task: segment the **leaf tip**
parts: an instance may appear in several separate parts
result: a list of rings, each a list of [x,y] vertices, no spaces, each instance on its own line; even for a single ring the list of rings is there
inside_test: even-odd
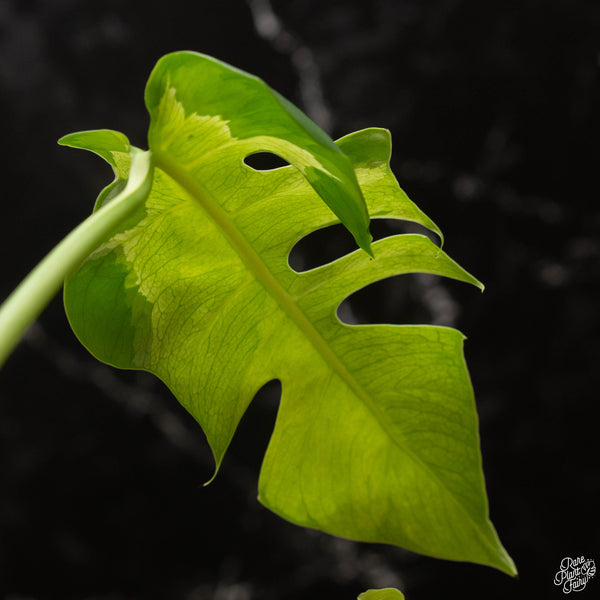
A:
[[[365,233],[359,236],[355,236],[355,240],[360,248],[363,250],[373,259],[375,258],[371,242],[373,241],[373,239],[368,229],[367,229]]]
[[[495,539],[495,554],[493,562],[483,563],[493,567],[514,578],[518,578],[518,572],[515,563],[508,552],[499,539],[494,528],[493,531],[493,536]]]
[[[515,564],[513,560],[508,553],[504,548],[502,548],[503,552],[503,566],[502,570],[514,579],[518,579],[519,577],[518,571]]]
[[[206,487],[210,485],[214,480],[216,477],[218,473],[218,467],[216,467],[214,472],[210,479],[209,479],[202,484],[202,487]]]
[[[215,459],[215,466],[214,471],[211,477],[207,481],[202,484],[202,487],[206,487],[212,483],[214,481],[218,474],[220,469],[223,457],[223,454],[219,457],[213,454]]]

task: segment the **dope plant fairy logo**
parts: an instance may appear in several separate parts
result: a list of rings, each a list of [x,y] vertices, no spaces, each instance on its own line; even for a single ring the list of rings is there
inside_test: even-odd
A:
[[[573,591],[582,591],[586,586],[590,579],[593,578],[596,572],[596,568],[594,560],[585,558],[584,556],[574,558],[568,557],[563,558],[560,564],[560,567],[554,578],[554,584],[558,586],[562,586],[562,591],[567,594]]]

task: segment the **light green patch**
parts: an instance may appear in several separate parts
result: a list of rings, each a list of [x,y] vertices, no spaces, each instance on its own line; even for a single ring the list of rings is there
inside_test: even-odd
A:
[[[128,152],[111,151],[110,153],[112,157],[115,170],[115,173],[122,178],[126,179],[127,175],[129,172],[131,160]]]
[[[177,144],[181,155],[190,161],[183,163],[189,167],[204,159],[204,156],[214,149],[229,145],[238,140],[231,135],[227,122],[222,119],[220,115],[198,115],[195,111],[187,116],[182,103],[177,100],[177,90],[172,87],[168,87],[161,98],[156,116],[163,123],[159,145],[155,148],[155,152],[166,152]]]

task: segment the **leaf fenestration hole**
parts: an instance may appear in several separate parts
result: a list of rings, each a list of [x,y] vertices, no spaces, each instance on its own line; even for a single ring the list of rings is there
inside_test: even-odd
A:
[[[371,284],[355,292],[343,300],[337,309],[337,317],[346,324],[391,324],[432,325],[450,327],[457,327],[461,312],[461,302],[456,300],[466,288],[462,282],[426,273],[408,273],[387,278]]]
[[[375,282],[355,292],[349,296],[338,306],[337,315],[342,322],[349,324],[426,324],[431,323],[432,315],[423,301],[417,274],[404,274]]]
[[[352,236],[342,224],[336,224],[331,226],[312,232],[295,244],[290,253],[288,260],[290,267],[297,272],[303,272],[326,264],[358,249],[356,243]],[[422,226],[414,223],[398,219],[373,218],[370,223],[370,230],[374,241],[393,235],[408,233],[416,233],[427,235],[435,243],[439,245],[438,237]]]
[[[258,152],[246,156],[243,160],[244,164],[256,171],[267,171],[290,165],[287,161],[279,156],[270,152]]]
[[[244,472],[250,472],[254,481],[258,478],[261,466],[268,444],[273,432],[282,392],[282,386],[280,380],[274,379],[264,384],[257,392],[245,412],[240,422],[223,461],[234,462],[239,466],[243,465]]]

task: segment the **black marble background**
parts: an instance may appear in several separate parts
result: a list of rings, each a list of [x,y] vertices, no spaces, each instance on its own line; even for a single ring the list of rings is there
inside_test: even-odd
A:
[[[464,285],[417,276],[396,278],[356,295],[350,305],[358,320],[440,323],[459,327],[468,337],[466,352],[476,393],[491,516],[521,573],[518,581],[486,567],[428,559],[391,547],[357,544],[294,527],[262,508],[255,499],[257,473],[275,418],[278,384],[269,384],[251,406],[216,481],[206,489],[201,485],[211,474],[211,460],[202,433],[159,382],[144,374],[115,371],[95,362],[73,339],[58,299],[53,302],[0,373],[0,597],[4,600],[266,600],[351,599],[368,587],[400,586],[411,600],[442,598],[560,598],[564,594],[551,583],[562,557],[583,555],[600,561],[598,451],[600,227],[598,146],[600,6],[597,1],[341,0],[168,1],[0,0],[0,174],[0,298],[5,297],[47,251],[89,213],[98,192],[112,176],[97,157],[57,147],[56,138],[71,131],[104,127],[121,130],[143,148],[148,121],[143,102],[144,83],[155,61],[165,52],[188,48],[208,53],[258,75],[303,108],[335,137],[372,124],[390,128],[394,143],[393,167],[403,188],[445,231],[447,252],[487,285],[484,295]],[[310,262],[351,247],[340,231],[311,239],[300,258]],[[581,595],[592,598],[600,588],[597,576]]]

